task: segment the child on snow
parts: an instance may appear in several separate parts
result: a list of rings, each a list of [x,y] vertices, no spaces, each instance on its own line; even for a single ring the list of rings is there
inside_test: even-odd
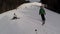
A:
[[[46,14],[44,9],[43,6],[40,6],[39,15],[41,15],[42,21],[42,25],[46,24],[45,23],[45,14]]]
[[[19,19],[15,13],[14,14],[14,18],[13,16],[12,20],[17,19]]]

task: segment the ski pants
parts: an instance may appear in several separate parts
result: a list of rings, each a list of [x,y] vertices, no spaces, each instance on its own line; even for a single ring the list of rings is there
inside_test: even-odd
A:
[[[44,14],[41,14],[42,21],[45,21],[45,17]]]

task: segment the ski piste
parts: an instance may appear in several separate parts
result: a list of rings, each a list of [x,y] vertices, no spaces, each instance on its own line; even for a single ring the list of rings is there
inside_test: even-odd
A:
[[[0,34],[36,34],[35,29],[37,29],[37,34],[60,34],[60,15],[49,10],[45,8],[44,8],[46,12],[46,17],[45,15],[46,19],[46,22],[44,26],[40,25],[42,24],[41,20],[41,16],[39,15],[39,11],[40,7],[39,6],[41,5],[37,4],[36,5],[34,4],[38,2],[33,2],[33,6],[31,2],[31,4],[29,3],[25,4],[27,3],[23,4],[16,9],[8,11],[4,13],[0,14]],[[21,19],[10,20],[13,18],[14,14],[14,12],[17,16],[18,17]],[[38,6],[37,7],[37,5],[38,5]],[[25,8],[26,7],[28,8]]]

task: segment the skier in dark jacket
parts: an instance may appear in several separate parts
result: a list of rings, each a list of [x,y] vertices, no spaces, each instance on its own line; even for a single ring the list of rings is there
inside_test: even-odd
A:
[[[17,19],[21,19],[19,18],[18,18],[16,14],[14,12],[14,18],[13,16],[12,20]]]
[[[46,14],[44,9],[43,6],[40,6],[39,15],[41,15],[42,21],[42,25],[46,24],[45,23],[45,14]]]

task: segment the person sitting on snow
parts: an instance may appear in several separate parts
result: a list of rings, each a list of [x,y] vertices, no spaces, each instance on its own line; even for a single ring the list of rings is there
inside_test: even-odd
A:
[[[14,14],[14,18],[13,16],[12,20],[17,19],[19,19],[15,13]]]

